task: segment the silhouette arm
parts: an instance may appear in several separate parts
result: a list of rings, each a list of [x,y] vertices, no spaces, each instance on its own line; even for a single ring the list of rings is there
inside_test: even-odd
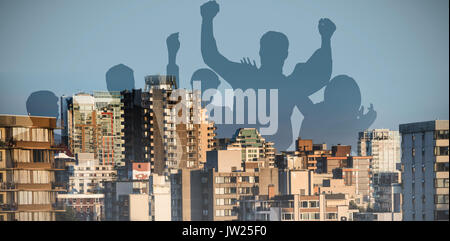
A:
[[[300,82],[300,90],[302,94],[308,96],[316,92],[322,88],[327,85],[330,79],[332,71],[332,59],[330,41],[329,39],[327,40],[322,40],[322,45],[320,49],[316,50],[306,63],[301,63],[297,64],[293,72],[290,77],[293,81]]]
[[[300,82],[301,88],[300,87],[301,94],[308,96],[314,93],[322,88],[327,85],[330,79],[332,71],[331,37],[336,29],[335,24],[331,20],[327,19],[321,19],[318,26],[322,41],[321,46],[318,50],[316,50],[306,63],[297,65],[290,77],[295,81]]]
[[[301,95],[298,97],[297,106],[299,110],[302,114],[304,116],[310,116],[312,113],[314,109],[314,104],[308,96],[304,95]]]
[[[176,76],[177,86],[179,86],[179,67],[176,63],[176,58],[180,45],[179,38],[178,40],[179,34],[177,33],[173,33],[168,37],[166,41],[168,52],[168,63],[166,69],[166,74],[168,75]]]
[[[171,75],[176,77],[176,81],[178,82],[177,86],[179,86],[179,66],[175,63],[176,56],[171,57],[174,58],[171,60],[170,54],[169,56],[169,62],[166,68],[167,75]]]
[[[246,65],[230,61],[219,52],[213,32],[213,19],[206,19],[204,18],[202,22],[201,35],[201,51],[204,62],[208,66],[220,75],[232,85],[239,85],[239,83],[233,83],[242,73],[247,72],[250,68]]]

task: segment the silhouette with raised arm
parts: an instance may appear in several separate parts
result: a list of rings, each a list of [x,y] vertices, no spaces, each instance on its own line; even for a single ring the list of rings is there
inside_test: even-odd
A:
[[[131,68],[123,64],[119,64],[110,68],[106,73],[106,80],[107,88],[109,92],[117,91],[130,90],[134,89],[135,85],[134,72]]]
[[[221,82],[218,75],[213,71],[207,68],[202,68],[197,70],[192,74],[191,78],[190,83],[192,90],[197,88],[201,88],[201,95],[202,97],[206,90],[218,92],[218,88]],[[178,82],[179,71],[179,67],[176,63],[176,59],[180,46],[179,33],[174,33],[168,36],[166,41],[168,52],[169,62],[167,66],[167,75],[172,75],[176,76]],[[201,103],[202,107],[204,108],[210,104],[214,108],[207,113],[210,117],[215,115],[214,110],[215,109],[222,111],[222,116],[225,115],[223,112],[228,113],[232,112],[228,106],[224,105],[223,95],[214,95],[211,99],[207,100],[202,100]],[[231,131],[235,131],[235,129],[230,129],[229,125],[220,124],[216,123],[217,130],[217,134],[219,137],[226,136],[225,133],[229,133]],[[199,81],[201,86],[194,86],[194,81]],[[221,100],[217,100],[218,96],[223,98]]]
[[[26,107],[28,115],[33,116],[38,116],[53,117],[58,118],[59,109],[58,108],[58,98],[53,92],[46,90],[40,90],[42,91],[37,91],[30,94],[26,102]]]
[[[238,88],[244,90],[252,88],[257,89],[278,89],[279,103],[279,125],[283,128],[279,128],[275,135],[271,136],[266,136],[267,139],[275,142],[275,147],[279,150],[286,150],[297,135],[293,134],[290,119],[291,114],[294,107],[293,96],[309,96],[324,87],[329,81],[332,71],[331,44],[331,38],[336,28],[333,22],[328,19],[321,19],[319,22],[319,32],[322,37],[322,47],[316,50],[306,63],[298,63],[291,75],[287,76],[283,75],[283,69],[284,63],[288,56],[289,40],[283,33],[272,31],[267,32],[261,37],[259,54],[262,65],[258,68],[255,61],[251,61],[248,57],[240,61],[240,63],[230,61],[219,52],[213,33],[213,20],[219,11],[219,6],[216,1],[209,1],[201,6],[202,25],[201,30],[201,51],[204,62],[224,79],[230,83],[234,89]],[[292,123],[299,125],[299,120]],[[262,126],[257,124],[256,127]]]
[[[300,111],[304,116],[300,132],[300,136],[305,139],[312,139],[317,143],[326,143],[329,145],[344,144],[353,146],[352,150],[356,151],[355,145],[357,140],[358,132],[362,131],[370,127],[376,118],[377,114],[371,103],[368,113],[364,114],[364,106],[361,106],[361,95],[359,86],[354,79],[346,75],[339,75],[332,79],[325,89],[323,102],[315,104],[306,96],[301,97],[296,100]]]

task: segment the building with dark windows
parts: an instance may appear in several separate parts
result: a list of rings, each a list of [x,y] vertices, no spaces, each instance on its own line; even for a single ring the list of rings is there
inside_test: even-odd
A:
[[[402,169],[403,220],[408,221],[416,221],[449,220],[449,120],[436,120],[432,121],[404,124],[399,125],[399,130],[402,136],[402,142],[401,146],[402,150],[401,171]]]

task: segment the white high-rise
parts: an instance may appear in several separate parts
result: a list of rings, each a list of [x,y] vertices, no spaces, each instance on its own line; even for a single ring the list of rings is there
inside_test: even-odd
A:
[[[393,131],[386,129],[376,129],[372,130],[368,130],[359,133],[358,150],[358,156],[373,156],[372,165],[372,171],[374,174],[384,172],[396,172],[396,167],[401,161],[400,139],[400,135],[398,131]]]

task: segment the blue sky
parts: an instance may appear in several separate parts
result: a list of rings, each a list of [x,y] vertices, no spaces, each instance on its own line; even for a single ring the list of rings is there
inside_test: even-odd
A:
[[[215,33],[220,51],[230,59],[237,61],[243,57],[254,58],[259,66],[259,39],[266,31],[273,30],[283,32],[288,36],[290,43],[289,55],[284,68],[284,73],[291,73],[296,63],[305,61],[320,45],[320,36],[317,29],[318,19],[328,17],[338,26],[332,40],[333,56],[333,75],[346,74],[354,78],[360,86],[363,105],[368,107],[372,102],[379,116],[371,128],[384,128],[397,129],[400,123],[449,118],[449,25],[449,0],[443,0],[273,0],[220,0],[221,10],[215,20]],[[192,74],[196,69],[205,67],[200,54],[200,6],[206,0],[38,0],[0,0],[0,114],[26,114],[25,103],[29,94],[38,90],[51,90],[57,95],[70,95],[77,91],[106,90],[105,72],[114,65],[122,63],[134,69],[136,87],[143,88],[145,74],[164,74],[167,62],[166,37],[172,32],[180,32],[181,46],[178,57],[182,86],[186,87]],[[324,98],[321,90],[311,98],[316,102]]]

